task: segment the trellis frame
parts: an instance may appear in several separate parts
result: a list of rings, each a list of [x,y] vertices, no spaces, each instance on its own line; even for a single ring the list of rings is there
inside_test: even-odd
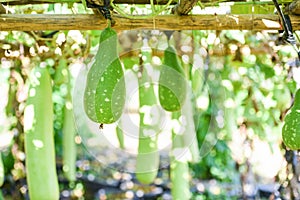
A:
[[[115,22],[114,29],[119,30],[148,29],[173,30],[258,30],[280,30],[282,29],[279,18],[276,14],[261,14],[221,15],[187,15],[197,2],[197,0],[181,0],[179,4],[174,6],[173,11],[174,15],[160,15],[152,18],[142,19],[131,19],[125,18],[119,15],[113,15]],[[6,11],[0,3],[0,31],[20,30],[21,31],[44,30],[100,30],[106,27],[106,21],[102,16],[94,14],[2,14]],[[287,12],[292,13],[290,16],[294,30],[300,30],[300,18],[297,14],[300,6],[299,0],[298,0],[289,5]],[[18,5],[44,3],[54,3],[54,0],[0,0],[1,4]],[[126,3],[145,4],[150,3],[150,0],[115,0],[114,3]],[[153,3],[160,4],[165,4],[168,0],[158,0]],[[61,0],[65,2],[76,2],[79,0]],[[209,2],[209,0],[203,0],[200,2]]]

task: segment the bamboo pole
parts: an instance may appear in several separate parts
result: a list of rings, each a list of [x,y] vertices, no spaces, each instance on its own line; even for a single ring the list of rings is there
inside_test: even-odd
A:
[[[0,0],[0,3],[12,5],[17,5],[34,4],[53,3],[77,3],[81,3],[81,0]],[[150,4],[150,0],[114,0],[114,3],[119,4]],[[154,4],[163,5],[167,4],[168,0],[153,0]],[[202,3],[217,3],[220,1],[218,0],[201,0]],[[246,0],[229,0],[227,1],[221,1],[224,2],[246,2]],[[177,1],[173,1],[172,5],[173,4],[177,4]],[[98,0],[102,2],[104,0]],[[193,1],[195,0],[191,0]]]
[[[53,3],[81,3],[81,0],[0,0],[0,3],[12,5],[17,5],[34,4]],[[150,0],[114,0],[114,3],[119,4],[150,4]],[[215,4],[229,2],[247,2],[247,0],[221,0],[223,1],[217,0],[201,0],[201,3],[208,4]],[[163,5],[167,4],[168,0],[153,0],[154,4]],[[294,0],[279,0],[279,3],[284,3],[284,4],[292,2]],[[173,4],[177,4],[177,1],[173,1],[172,5]],[[98,0],[102,2],[104,0]],[[272,1],[270,0],[271,5],[272,3]],[[191,0],[193,1],[195,0]]]
[[[243,15],[198,15],[180,16],[168,15],[158,16],[154,18],[142,19],[129,19],[119,16],[113,16],[115,22],[114,29],[119,30],[147,29],[149,30],[153,29],[166,30],[277,30],[281,29],[278,16],[273,14],[267,15],[257,15],[245,14]],[[21,31],[46,30],[100,30],[106,28],[106,21],[102,16],[90,14],[79,14],[75,15],[69,14],[0,14],[0,31],[18,30]],[[296,16],[291,16],[291,19],[294,30],[300,30],[300,18]]]

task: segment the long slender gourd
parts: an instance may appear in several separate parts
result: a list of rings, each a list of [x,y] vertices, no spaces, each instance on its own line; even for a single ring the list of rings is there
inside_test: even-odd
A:
[[[193,103],[192,89],[186,83],[187,88],[186,89],[186,94],[187,92],[186,98],[182,106],[181,115],[182,127],[184,131],[183,130],[182,140],[184,144],[185,147],[188,147],[191,157],[190,162],[196,163],[200,161],[200,154],[199,149],[195,124],[194,119],[194,112],[193,107],[194,101]]]
[[[145,43],[142,51],[142,55],[140,75],[138,78],[139,88],[139,107],[140,117],[139,138],[139,142],[137,159],[136,164],[136,176],[138,181],[143,184],[149,184],[153,182],[157,175],[158,170],[159,166],[159,152],[157,148],[157,135],[159,131],[159,127],[160,123],[159,116],[154,116],[158,111],[157,100],[154,89],[149,72],[151,66],[147,65],[151,59],[151,51],[148,51],[146,47],[148,46],[146,40],[144,40]]]
[[[157,123],[155,123],[157,119],[152,119],[151,114],[158,108],[156,104],[157,104],[156,97],[154,93],[153,85],[151,83],[150,85],[142,80],[139,80],[139,93],[140,109],[140,113],[139,142],[137,159],[136,164],[136,175],[138,181],[144,184],[149,184],[153,182],[156,177],[159,166],[159,153],[157,149]],[[144,68],[143,76],[142,79],[147,76]]]
[[[25,136],[24,140],[25,144],[27,180],[30,199],[33,200],[38,200],[42,199],[47,200],[54,200],[59,198],[59,193],[58,180],[56,170],[54,142],[53,127],[53,113],[52,90],[51,82],[49,73],[47,69],[39,66],[33,68],[29,78],[29,91],[25,109],[24,112],[24,130]]]
[[[70,73],[68,69],[66,69],[66,71],[68,79],[67,85],[68,91],[66,98],[66,102],[64,107],[64,111],[63,132],[63,142],[62,140],[63,146],[63,170],[66,177],[71,182],[76,180],[76,145],[75,141],[76,131],[74,118],[73,109],[73,105],[71,92],[72,90],[71,81],[71,77]]]
[[[171,189],[172,199],[177,200],[189,200],[191,196],[191,195],[189,187],[189,168],[188,164],[189,156],[189,149],[184,143],[184,135],[180,134],[180,130],[174,130],[173,128],[172,133],[172,150],[170,167]],[[179,120],[181,115],[180,112],[175,112],[173,113],[172,114],[172,119],[175,120]]]

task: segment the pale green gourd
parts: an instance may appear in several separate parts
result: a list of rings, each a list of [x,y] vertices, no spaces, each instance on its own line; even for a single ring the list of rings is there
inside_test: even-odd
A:
[[[91,67],[88,73],[87,78],[87,82],[84,94],[84,105],[85,111],[88,117],[93,121],[102,124],[110,124],[116,122],[120,117],[123,111],[125,100],[126,91],[125,90],[125,83],[123,70],[118,56],[117,47],[118,37],[117,39],[117,34],[113,29],[108,27],[101,32],[100,39],[99,48],[97,53],[95,57],[95,61]]]
[[[68,92],[65,100],[66,100],[64,108],[64,115],[63,128],[62,132],[63,132],[63,168],[64,174],[68,180],[72,182],[76,180],[76,145],[75,140],[76,132],[74,116],[73,109],[72,94],[71,96],[72,91],[71,76],[69,71],[66,67],[67,86]]]
[[[148,69],[146,64],[151,58],[151,52],[146,49],[142,51],[143,64],[141,68],[140,76],[138,77],[139,89],[139,109],[140,115],[139,138],[138,153],[136,163],[136,176],[138,181],[143,184],[149,184],[153,182],[157,175],[158,170],[159,166],[159,152],[157,148],[157,139],[159,131],[160,119],[159,121],[160,116],[158,115],[159,111],[159,107],[157,105],[157,99],[154,92],[154,88],[148,71],[150,68],[150,65]]]
[[[170,170],[171,188],[172,199],[177,200],[189,200],[191,196],[189,184],[189,168],[188,164],[189,156],[189,147],[185,145],[184,138],[185,140],[184,135],[180,134],[173,129],[172,132],[172,149],[170,166]],[[172,119],[175,120],[179,120],[181,116],[181,112],[173,112],[172,115]]]
[[[148,123],[146,118],[151,118],[151,116],[145,116],[147,115],[151,115],[152,109],[155,109],[156,103],[156,98],[154,94],[153,86],[145,87],[145,85],[140,85],[139,91],[140,101],[140,113],[139,142],[137,159],[136,164],[136,174],[138,181],[144,184],[149,184],[153,182],[156,177],[159,166],[159,153],[157,147],[157,131],[156,124],[150,124],[151,122]]]
[[[33,68],[29,78],[29,91],[25,109],[24,112],[24,130],[25,136],[24,140],[25,144],[27,181],[28,185],[30,200],[54,200],[59,199],[59,193],[58,180],[56,170],[53,127],[53,113],[52,90],[50,75],[47,69],[39,66]]]
[[[176,54],[176,50],[170,45],[164,52],[164,61],[161,70],[159,80],[159,101],[162,107],[167,111],[173,112],[180,110],[185,100],[186,94],[186,83],[185,74]]]

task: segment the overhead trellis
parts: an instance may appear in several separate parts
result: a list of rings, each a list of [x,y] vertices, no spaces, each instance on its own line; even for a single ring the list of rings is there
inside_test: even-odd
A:
[[[158,15],[148,16],[135,15],[125,16],[117,10],[111,13],[115,22],[114,29],[119,30],[146,29],[175,30],[278,30],[282,29],[278,15],[273,13],[274,9],[263,14],[254,10],[255,6],[265,7],[265,5],[272,6],[272,1],[243,1],[239,0],[233,1],[201,0],[203,1],[191,0],[170,1],[168,0],[113,0],[114,5],[139,5],[148,4],[166,6],[168,12],[160,13]],[[28,14],[10,13],[7,8],[16,6],[42,4],[68,3],[69,5],[82,2],[79,0],[63,0],[59,1],[55,0],[0,0],[0,31],[19,30],[23,31],[40,30],[98,30],[103,29],[106,25],[106,21],[104,17],[96,13],[78,14]],[[286,13],[290,15],[291,22],[294,30],[300,30],[300,0],[295,1],[288,1],[280,2],[285,8]],[[214,6],[222,7],[223,6],[238,6],[244,10],[249,9],[247,14],[237,12],[232,9],[232,13],[205,13],[205,8]],[[197,6],[197,10],[204,11],[199,14],[196,12],[189,12]],[[98,0],[101,5],[104,0]]]

